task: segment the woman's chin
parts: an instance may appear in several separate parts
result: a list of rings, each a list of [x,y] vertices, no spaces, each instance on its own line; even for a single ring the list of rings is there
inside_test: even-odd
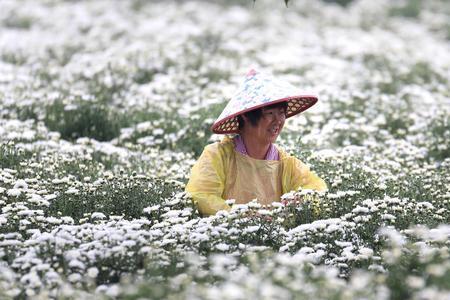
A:
[[[269,139],[270,143],[274,143],[278,137],[279,134],[274,134],[276,135],[270,135],[268,139]]]

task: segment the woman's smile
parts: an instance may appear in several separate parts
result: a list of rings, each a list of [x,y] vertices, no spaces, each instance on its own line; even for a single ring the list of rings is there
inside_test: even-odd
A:
[[[269,139],[271,143],[275,142],[282,129],[283,128],[286,116],[286,112],[284,108],[275,108],[271,109],[267,109],[263,110],[262,117],[257,127],[261,127],[266,128],[269,134]]]
[[[279,127],[278,126],[274,126],[274,127],[270,129],[270,132],[274,135],[278,135],[279,131]]]

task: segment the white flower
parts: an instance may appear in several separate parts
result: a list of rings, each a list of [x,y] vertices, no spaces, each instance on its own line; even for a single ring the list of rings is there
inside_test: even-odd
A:
[[[410,288],[415,289],[420,289],[424,287],[425,286],[425,282],[423,278],[416,276],[411,275],[406,278],[406,282]]]
[[[352,213],[358,214],[359,213],[368,213],[369,211],[370,210],[366,207],[357,206],[357,207],[352,210]]]
[[[363,247],[359,249],[360,254],[365,256],[369,257],[373,256],[373,252],[374,253],[372,249],[371,248]]]
[[[62,222],[62,220],[51,216],[46,218],[46,222],[50,224],[61,224]]]
[[[257,226],[248,226],[248,227],[244,229],[244,233],[251,233],[256,231],[260,229],[260,225],[255,225]]]
[[[249,208],[260,208],[261,206],[262,205],[258,202],[257,201],[255,198],[254,200],[253,200],[247,204]]]
[[[150,213],[154,211],[158,211],[156,210],[160,209],[160,205],[155,205],[153,206],[144,208],[143,212],[146,213]]]
[[[92,278],[96,278],[99,272],[99,271],[96,267],[92,267],[87,270],[87,275]]]
[[[120,289],[118,285],[114,285],[110,286],[106,289],[105,294],[110,297],[115,298],[119,295],[120,291]]]
[[[230,247],[228,247],[230,246],[224,243],[220,243],[218,244],[214,247],[218,250],[223,252],[228,251]]]
[[[268,216],[272,215],[272,211],[270,210],[264,209],[260,209],[259,211],[258,209],[258,214],[261,215],[268,215]]]
[[[358,290],[362,290],[370,284],[371,280],[373,280],[370,275],[366,272],[360,271],[356,271],[351,278],[350,285],[351,283],[352,288]]]
[[[59,179],[60,178],[56,178],[52,180],[53,185],[54,184],[58,184],[69,183],[70,181],[68,177],[66,177]]]
[[[14,188],[13,189],[9,189],[7,192],[7,194],[8,196],[17,197],[21,194],[21,190]]]
[[[76,194],[75,195],[79,193],[79,190],[73,187],[69,188],[65,193],[66,194],[70,194],[68,195],[72,194]]]
[[[272,204],[271,205],[275,208],[280,208],[285,206],[280,202],[272,202]]]
[[[82,275],[78,273],[73,273],[71,274],[70,274],[67,278],[69,282],[74,283],[80,282],[82,279]]]
[[[99,212],[95,212],[91,214],[91,219],[94,220],[98,219],[101,220],[106,218],[106,217],[103,213]]]
[[[418,202],[417,205],[419,208],[423,208],[422,207],[426,209],[433,209],[434,207],[431,203],[427,202],[423,201],[425,202]]]
[[[155,128],[157,129],[154,129],[152,133],[153,133],[154,136],[158,135],[162,135],[164,132],[164,130],[160,128]]]
[[[58,197],[57,196],[56,194],[48,194],[50,195],[45,195],[44,198],[46,200],[52,200]]]
[[[28,184],[24,181],[26,180],[19,179],[19,181],[18,179],[14,185],[14,189],[28,189]]]
[[[28,199],[28,202],[35,204],[40,204],[44,200],[43,197],[37,194],[31,194]]]
[[[77,268],[83,270],[84,270],[85,266],[82,262],[76,259],[74,259],[70,261],[68,265],[69,265],[69,267],[73,268]]]
[[[121,245],[125,247],[133,247],[137,244],[136,241],[132,240],[125,240],[127,241],[123,241]]]
[[[432,264],[428,266],[427,265],[426,271],[431,275],[438,277],[443,276],[446,272],[447,270],[445,266],[436,264]]]
[[[235,204],[236,200],[234,199],[229,199],[225,200],[225,201],[227,205],[231,205]]]
[[[95,290],[96,293],[105,293],[107,291],[109,287],[105,285],[99,285]]]
[[[173,206],[180,203],[181,200],[176,198],[166,203],[168,207],[169,206]]]
[[[396,218],[394,215],[390,214],[386,214],[388,213],[381,215],[382,219],[385,220],[395,220]]]

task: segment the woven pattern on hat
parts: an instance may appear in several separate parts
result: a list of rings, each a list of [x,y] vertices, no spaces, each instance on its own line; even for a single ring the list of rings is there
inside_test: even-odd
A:
[[[317,97],[313,95],[306,95],[299,93],[298,89],[286,82],[281,81],[267,75],[251,70],[247,75],[244,81],[241,85],[238,91],[231,99],[217,120],[212,126],[212,131],[216,133],[238,133],[238,123],[237,116],[248,111],[277,103],[282,102],[288,102],[288,107],[286,117],[288,118],[309,108],[317,102]]]

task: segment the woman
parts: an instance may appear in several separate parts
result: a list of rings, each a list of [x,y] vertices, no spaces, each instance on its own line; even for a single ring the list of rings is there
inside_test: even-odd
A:
[[[317,96],[299,95],[296,89],[291,85],[251,70],[240,89],[230,101],[212,127],[214,133],[223,134],[238,133],[234,138],[225,137],[221,142],[207,145],[192,170],[190,179],[185,190],[190,193],[199,210],[202,215],[211,215],[220,210],[229,210],[230,206],[226,204],[226,199],[235,199],[235,203],[241,204],[246,203],[256,198],[261,204],[270,204],[275,201],[279,201],[282,194],[301,188],[322,191],[327,189],[326,183],[314,173],[310,171],[308,167],[295,157],[288,155],[285,151],[274,144],[284,125],[286,119],[307,109],[317,102]]]

